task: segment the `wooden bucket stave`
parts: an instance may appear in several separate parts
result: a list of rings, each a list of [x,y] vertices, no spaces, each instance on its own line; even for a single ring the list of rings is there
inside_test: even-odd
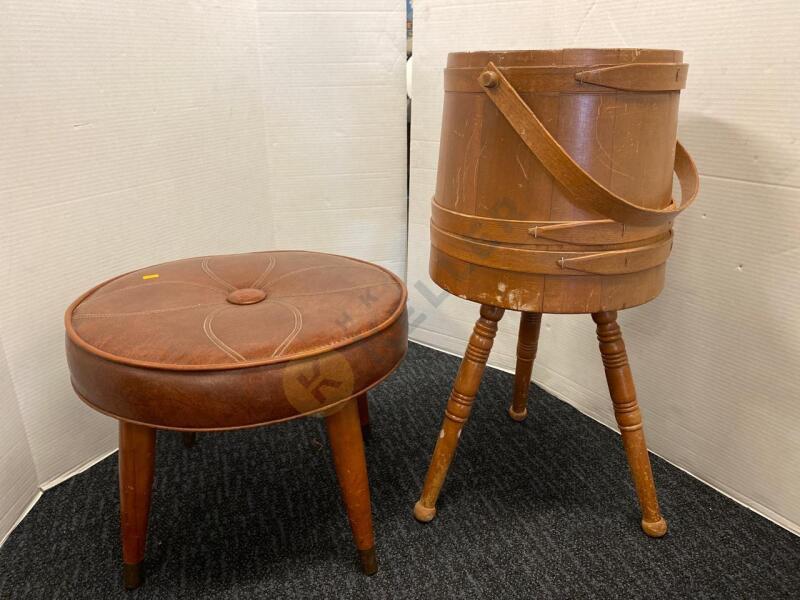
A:
[[[678,100],[688,71],[680,52],[669,50],[565,50],[549,51],[454,53],[448,57],[437,185],[432,209],[430,270],[432,278],[446,290],[473,301],[530,312],[583,313],[620,309],[648,302],[662,290],[665,264],[671,246],[671,220],[695,198],[697,190],[696,170],[688,155],[676,141]],[[681,181],[683,202],[678,206],[671,198],[674,167]]]

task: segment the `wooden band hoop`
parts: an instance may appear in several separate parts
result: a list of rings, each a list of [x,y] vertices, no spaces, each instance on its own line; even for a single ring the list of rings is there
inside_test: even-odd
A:
[[[522,247],[500,246],[473,238],[456,235],[439,228],[433,221],[430,225],[431,245],[447,255],[469,263],[502,270],[547,275],[563,275],[565,270],[571,271],[573,275],[585,274],[600,275],[618,275],[651,269],[665,262],[672,248],[672,233],[668,232],[641,245],[612,250],[597,251],[541,250]]]
[[[679,180],[682,200],[680,206],[673,200],[665,209],[652,209],[639,206],[617,195],[597,181],[576,162],[553,137],[493,62],[489,62],[478,78],[482,88],[531,151],[555,180],[559,182],[569,194],[572,201],[581,208],[596,212],[619,223],[634,225],[655,225],[670,221],[693,203],[699,190],[699,178],[695,163],[680,142],[676,142],[674,170]],[[682,87],[685,81],[686,65],[670,64],[634,64],[583,71],[574,74],[577,80],[616,89],[629,89],[653,91],[673,91]],[[654,75],[649,79],[643,75],[648,73],[647,69]]]

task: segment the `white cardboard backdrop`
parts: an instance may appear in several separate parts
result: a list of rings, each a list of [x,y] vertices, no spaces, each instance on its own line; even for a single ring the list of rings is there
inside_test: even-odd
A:
[[[796,34],[800,29],[800,4],[783,0],[762,2],[593,0],[551,1],[416,0],[414,7],[414,62],[408,274],[412,339],[461,355],[477,313],[477,306],[442,292],[427,275],[429,202],[434,191],[442,101],[442,70],[449,51],[575,47],[661,47],[683,49],[690,66],[688,88],[682,93],[679,136],[696,159],[703,179],[697,205],[677,220],[675,247],[669,262],[666,291],[652,303],[620,314],[644,416],[649,447],[659,455],[795,532],[800,532],[800,320],[800,142],[800,123],[795,105],[800,94]],[[536,382],[585,413],[616,429],[590,317],[545,315],[533,378]],[[489,364],[513,370],[518,316],[509,312],[503,321]]]
[[[4,134],[0,152],[0,273],[3,292],[0,296],[0,541],[40,490],[116,448],[115,422],[84,407],[71,391],[63,353],[62,312],[74,297],[97,282],[128,270],[180,257],[278,248],[313,249],[343,253],[377,262],[405,274],[405,6],[395,0],[369,2],[292,0],[213,2],[68,0],[4,3],[0,7],[0,129]]]

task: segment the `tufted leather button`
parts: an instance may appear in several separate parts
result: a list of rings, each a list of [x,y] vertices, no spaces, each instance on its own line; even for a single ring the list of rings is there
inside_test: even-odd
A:
[[[263,290],[254,288],[242,288],[234,291],[229,294],[226,299],[228,303],[239,305],[247,305],[259,303],[266,298],[266,294]]]

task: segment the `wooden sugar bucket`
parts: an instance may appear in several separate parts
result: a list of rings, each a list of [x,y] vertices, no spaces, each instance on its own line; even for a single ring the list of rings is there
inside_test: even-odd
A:
[[[432,279],[448,292],[479,303],[526,312],[589,313],[622,309],[644,303],[659,295],[664,283],[665,263],[672,246],[672,219],[692,203],[698,191],[698,175],[691,157],[676,140],[678,106],[688,69],[679,50],[568,49],[540,51],[450,53],[444,82],[445,96],[436,191],[432,206],[430,272]],[[672,199],[673,170],[682,188],[680,205]]]

